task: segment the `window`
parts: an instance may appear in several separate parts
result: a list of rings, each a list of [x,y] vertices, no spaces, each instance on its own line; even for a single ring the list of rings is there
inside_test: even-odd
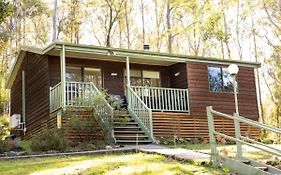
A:
[[[209,87],[210,91],[215,92],[233,92],[233,87],[232,83],[233,79],[232,78],[229,74],[227,70],[228,69],[224,67],[220,67],[210,66],[208,68],[208,73]]]
[[[135,70],[130,70],[130,80],[131,86],[142,86],[159,87],[160,85],[160,73],[159,71],[155,71]],[[125,79],[126,77],[126,69],[125,71]]]
[[[72,66],[67,66],[66,69],[66,81],[83,82],[91,82],[95,84],[98,88],[101,88],[102,86],[102,80],[101,69],[99,68],[80,67]]]
[[[66,81],[70,81],[81,82],[82,80],[82,69],[81,67],[67,66],[66,69]]]
[[[98,88],[101,88],[102,86],[102,82],[101,69],[99,68],[84,68],[84,82],[91,82],[95,84]]]
[[[143,71],[143,85],[146,86],[155,87],[159,87],[160,85],[160,73],[157,71]]]

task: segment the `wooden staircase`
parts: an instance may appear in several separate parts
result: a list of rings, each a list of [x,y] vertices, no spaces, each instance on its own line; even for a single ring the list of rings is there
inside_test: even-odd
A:
[[[123,112],[117,111],[116,111],[114,115],[114,124],[113,126],[115,139],[117,144],[125,145],[128,144],[147,144],[152,143],[152,142],[146,134],[138,124],[133,118],[133,117],[129,115],[127,111],[121,111]]]

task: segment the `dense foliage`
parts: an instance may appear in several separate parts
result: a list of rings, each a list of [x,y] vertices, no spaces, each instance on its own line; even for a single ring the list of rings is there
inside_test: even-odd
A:
[[[38,152],[47,151],[53,150],[62,151],[66,150],[68,143],[63,130],[61,129],[55,129],[51,130],[49,129],[45,129],[39,134],[38,134],[32,138],[31,143],[31,147],[32,151]]]

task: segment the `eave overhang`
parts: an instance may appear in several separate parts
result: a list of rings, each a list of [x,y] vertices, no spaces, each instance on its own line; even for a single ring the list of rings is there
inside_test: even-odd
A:
[[[193,62],[197,62],[213,64],[224,64],[222,65],[236,64],[239,66],[256,68],[260,68],[260,63],[254,62],[234,60],[228,60],[215,58],[211,57],[193,56],[182,55],[159,53],[155,52],[134,50],[114,48],[102,47],[86,45],[78,44],[71,44],[60,42],[55,42],[42,49],[31,47],[22,47],[9,76],[8,80],[6,84],[6,88],[10,89],[14,81],[22,63],[25,56],[27,52],[29,52],[41,55],[45,55],[59,56],[62,49],[62,45],[66,46],[65,47],[66,57],[75,58],[102,60],[110,61],[125,62],[125,58],[128,57],[130,58],[130,63],[144,64],[157,65],[168,66],[177,63]]]

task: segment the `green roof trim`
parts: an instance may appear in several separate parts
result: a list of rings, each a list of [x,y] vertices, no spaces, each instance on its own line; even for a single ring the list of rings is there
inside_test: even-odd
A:
[[[153,52],[149,51],[135,50],[106,47],[88,45],[80,44],[72,44],[61,42],[56,41],[45,47],[45,48],[41,49],[34,47],[22,47],[18,56],[14,64],[6,84],[6,88],[11,88],[16,75],[19,69],[26,52],[29,52],[42,55],[46,54],[51,55],[55,53],[59,54],[64,44],[66,53],[68,52],[83,53],[101,55],[114,57],[118,59],[124,59],[120,61],[125,61],[125,57],[130,57],[130,60],[136,59],[143,60],[143,63],[149,64],[149,61],[158,62],[172,62],[169,64],[173,64],[179,62],[198,62],[214,64],[223,64],[227,65],[232,64],[236,64],[240,66],[258,68],[262,65],[260,63],[247,61],[221,59],[213,57],[196,56],[188,55],[172,54]]]

